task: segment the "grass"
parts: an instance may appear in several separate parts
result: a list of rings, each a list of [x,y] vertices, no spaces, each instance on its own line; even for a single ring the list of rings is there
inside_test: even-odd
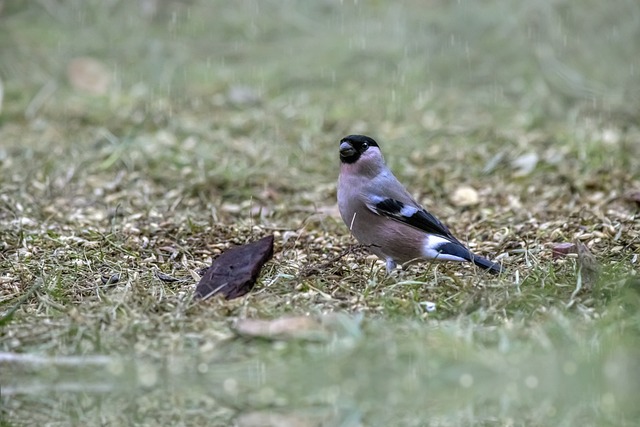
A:
[[[497,0],[480,4],[308,2],[158,2],[158,12],[146,13],[128,2],[5,2],[0,15],[0,76],[4,89],[0,123],[0,321],[1,425],[203,425],[282,425],[286,422],[354,425],[634,425],[637,418],[639,330],[638,255],[640,251],[638,205],[626,196],[640,187],[640,145],[637,43],[640,11],[633,1],[621,1],[614,7],[568,1],[516,5]],[[381,264],[354,245],[336,211],[337,141],[350,132],[376,136],[392,169],[423,203],[477,252],[502,261],[509,271],[495,278],[463,265],[421,265],[387,278]],[[226,248],[269,234],[276,234],[276,252],[251,295],[237,300],[191,301],[199,270]],[[237,338],[232,323],[244,319],[272,319],[302,315],[322,319],[322,341]],[[102,63],[111,80],[109,92],[96,97],[69,82],[67,66],[76,57],[91,57]],[[554,244],[581,241],[598,262],[598,276],[586,276],[583,258],[551,256]],[[470,207],[457,206],[451,196],[462,185],[476,189],[480,202]],[[179,279],[170,283],[158,279],[157,271]],[[425,311],[425,302],[437,304],[434,312]]]

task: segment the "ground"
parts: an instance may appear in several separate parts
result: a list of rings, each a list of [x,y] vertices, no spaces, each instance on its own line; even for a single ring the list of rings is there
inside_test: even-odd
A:
[[[640,10],[633,1],[607,8],[594,1],[542,4],[418,2],[212,2],[180,1],[24,3],[0,1],[0,375],[2,425],[285,425],[633,425],[637,416],[640,339],[640,260],[640,94],[638,90]],[[337,141],[354,132],[376,137],[391,168],[412,193],[477,253],[503,263],[506,273],[494,277],[463,264],[420,264],[387,277],[383,263],[356,247],[336,209]],[[193,291],[203,269],[225,249],[270,234],[275,235],[275,253],[250,295],[236,300],[193,301]],[[290,330],[279,338],[238,335],[245,320],[282,320]],[[565,243],[576,253],[558,253]]]

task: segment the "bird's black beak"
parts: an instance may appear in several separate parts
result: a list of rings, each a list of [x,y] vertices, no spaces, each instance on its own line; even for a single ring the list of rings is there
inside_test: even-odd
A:
[[[340,150],[340,155],[341,159],[348,159],[353,157],[357,153],[356,150],[351,143],[344,141],[342,142],[341,142],[339,150]]]

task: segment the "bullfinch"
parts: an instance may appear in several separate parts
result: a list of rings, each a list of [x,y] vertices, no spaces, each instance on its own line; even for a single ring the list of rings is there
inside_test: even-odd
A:
[[[342,218],[354,237],[374,254],[386,262],[386,268],[389,273],[398,266],[426,260],[470,262],[492,273],[499,273],[503,270],[500,265],[472,253],[466,246],[453,236],[446,226],[417,202],[397,179],[386,165],[378,143],[372,138],[362,135],[350,135],[340,141],[339,150],[341,163],[337,190],[338,206]]]

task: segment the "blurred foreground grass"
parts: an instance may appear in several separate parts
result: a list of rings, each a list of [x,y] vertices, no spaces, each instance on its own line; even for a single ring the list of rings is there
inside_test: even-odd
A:
[[[0,77],[4,91],[0,115],[0,348],[5,354],[44,357],[36,360],[0,359],[3,424],[142,424],[281,425],[294,419],[304,425],[634,425],[637,418],[640,315],[637,277],[640,228],[635,192],[640,191],[640,94],[637,83],[640,64],[640,7],[633,0],[606,4],[593,1],[526,2],[343,2],[43,1],[35,2],[3,1],[0,16]],[[382,266],[357,251],[305,278],[298,274],[311,265],[321,265],[352,243],[335,211],[336,145],[342,135],[358,132],[376,136],[393,170],[425,204],[478,252],[503,261],[510,271],[499,278],[487,277],[466,266],[422,266],[388,279]],[[237,301],[190,302],[197,271],[223,250],[270,232],[276,233],[276,253],[252,295]],[[229,332],[228,319],[275,318],[288,314],[325,315],[342,312],[337,329],[319,343],[237,339]],[[577,257],[552,259],[553,244],[582,241],[598,263],[595,274]],[[467,207],[450,195],[470,185],[479,201]],[[49,357],[98,356],[95,366],[76,359],[62,367]],[[180,279],[172,284],[158,279],[157,271]],[[436,302],[436,312],[424,311],[426,301]]]
[[[481,327],[464,319],[428,325],[423,323],[370,321],[362,330],[353,318],[334,318],[329,341],[321,343],[248,341],[228,340],[197,353],[183,352],[154,359],[127,353],[98,360],[73,360],[71,366],[50,360],[17,366],[4,386],[6,409],[11,413],[30,415],[33,422],[62,421],[71,413],[76,423],[141,424],[232,425],[326,425],[330,426],[447,425],[635,425],[638,416],[637,399],[640,390],[637,380],[640,369],[637,337],[622,336],[617,326],[597,322],[588,328],[577,328],[573,320],[554,310],[546,323],[528,327],[526,333],[518,324],[506,329]]]

